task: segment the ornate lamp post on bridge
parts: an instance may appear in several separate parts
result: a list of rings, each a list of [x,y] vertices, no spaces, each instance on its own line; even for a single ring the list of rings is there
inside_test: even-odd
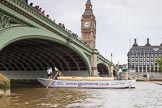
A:
[[[110,77],[113,77],[113,67],[112,58],[112,54],[111,52],[111,57],[110,70]]]

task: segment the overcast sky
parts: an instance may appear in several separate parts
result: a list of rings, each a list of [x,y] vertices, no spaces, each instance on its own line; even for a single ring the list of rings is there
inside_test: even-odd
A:
[[[112,59],[115,64],[119,62],[120,64],[127,63],[127,54],[134,41],[134,38],[138,39],[137,40],[138,45],[145,45],[148,37],[149,39],[150,37],[150,44],[153,45],[160,45],[162,41],[162,0],[91,0],[93,7],[93,12],[96,18],[97,25],[96,34],[96,47],[102,55],[110,60],[111,58],[111,52],[113,55]],[[85,4],[87,0],[29,0],[29,2],[33,2],[35,4],[33,5],[38,5],[44,9],[46,14],[49,14],[51,19],[55,19],[57,24],[58,23],[64,23],[66,28],[71,30],[72,32],[76,33],[80,36],[81,32],[81,28],[80,23],[81,17],[84,12],[85,8]]]

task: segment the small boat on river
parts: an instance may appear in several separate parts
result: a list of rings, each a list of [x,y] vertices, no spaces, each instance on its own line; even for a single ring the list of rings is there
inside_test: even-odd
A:
[[[44,86],[52,88],[90,88],[94,89],[92,88],[101,89],[112,89],[116,88],[114,89],[130,88],[135,88],[135,86],[136,80],[113,80],[113,77],[77,77],[74,76],[70,77],[58,77],[57,80],[46,78],[38,78],[38,81]]]

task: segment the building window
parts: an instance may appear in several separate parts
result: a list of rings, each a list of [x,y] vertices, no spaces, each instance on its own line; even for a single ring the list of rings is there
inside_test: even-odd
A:
[[[140,65],[142,65],[142,62],[140,62]]]
[[[154,56],[155,58],[158,57],[156,53]]]
[[[138,54],[136,54],[136,58],[138,58]]]
[[[140,58],[140,63],[142,60],[142,58]]]
[[[157,63],[155,63],[156,68],[157,67]]]
[[[147,62],[148,61],[151,59],[147,58]]]
[[[149,55],[148,53],[147,57],[151,56]]]
[[[136,59],[136,62],[138,62],[138,59]]]
[[[151,54],[151,57],[153,57],[153,54]]]

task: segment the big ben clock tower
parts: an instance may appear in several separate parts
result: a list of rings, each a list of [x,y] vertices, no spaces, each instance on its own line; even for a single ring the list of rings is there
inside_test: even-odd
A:
[[[83,42],[87,44],[90,48],[95,48],[96,38],[96,22],[95,17],[93,13],[92,7],[91,0],[87,0],[86,7],[84,14],[82,15],[81,24],[81,33],[82,37],[81,38]]]

